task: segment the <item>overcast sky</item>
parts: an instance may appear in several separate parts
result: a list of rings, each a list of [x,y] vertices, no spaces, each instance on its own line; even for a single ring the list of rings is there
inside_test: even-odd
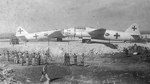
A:
[[[102,28],[118,30],[125,31],[132,23],[136,23],[140,25],[140,30],[149,30],[150,32],[150,0],[0,0],[0,33],[9,32],[15,32],[17,27],[17,26],[21,26],[29,32],[43,31],[47,30],[58,29],[62,29],[71,27],[76,26],[89,26],[97,28]]]

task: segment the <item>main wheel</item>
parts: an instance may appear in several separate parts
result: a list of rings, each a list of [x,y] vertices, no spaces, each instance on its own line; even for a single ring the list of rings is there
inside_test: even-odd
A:
[[[82,43],[85,43],[85,39],[82,39]]]
[[[91,43],[91,39],[82,39],[82,43]]]
[[[86,39],[86,43],[91,43],[91,39]]]

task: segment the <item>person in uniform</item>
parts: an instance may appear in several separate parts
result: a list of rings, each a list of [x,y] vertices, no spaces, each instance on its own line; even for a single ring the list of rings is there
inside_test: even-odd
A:
[[[23,56],[20,57],[20,62],[23,67],[23,62],[24,64],[23,60]]]
[[[4,58],[6,54],[5,50],[4,49],[3,52]]]
[[[64,64],[66,65],[70,65],[70,58],[69,53],[65,53],[64,56]]]
[[[125,49],[124,52],[125,50],[125,55],[128,56],[129,56],[129,51],[126,47]]]
[[[47,63],[50,63],[51,59],[50,58],[49,48],[46,52],[46,59]]]
[[[9,59],[10,55],[10,53],[7,49],[6,55],[7,53],[7,61],[11,60]]]
[[[74,52],[74,65],[77,65],[77,56]]]
[[[84,60],[85,56],[83,52],[82,55],[81,65],[84,66]]]
[[[12,52],[12,56],[14,60],[14,63],[18,63],[17,62],[16,52]]]
[[[137,48],[138,48],[137,44],[134,44],[133,48],[134,52],[137,52]]]
[[[21,62],[22,52],[20,52],[22,51],[18,52],[19,60],[19,64],[21,64]]]
[[[66,65],[66,56],[67,56],[65,52],[64,57],[64,65]]]
[[[47,61],[48,56],[47,58],[47,53],[44,53],[44,64],[45,64],[49,63]]]
[[[42,64],[41,63],[41,56],[39,51],[37,54],[37,60],[38,58],[37,62],[38,60],[38,65]]]
[[[16,60],[16,64],[20,63],[19,62],[19,52],[15,51]]]
[[[35,61],[36,63],[35,59],[36,53],[34,51],[32,58],[32,65],[34,66],[36,64]]]
[[[70,56],[68,52],[67,55],[67,65],[70,65]]]
[[[145,52],[144,52],[146,56],[147,59],[149,56],[149,52],[147,48],[145,46]]]
[[[26,63],[27,67],[29,64],[29,55],[28,50],[25,55]]]

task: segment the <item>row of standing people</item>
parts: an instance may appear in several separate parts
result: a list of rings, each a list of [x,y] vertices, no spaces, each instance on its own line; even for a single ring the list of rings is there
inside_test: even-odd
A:
[[[77,63],[79,63],[78,58],[79,56],[78,55],[74,53],[73,56],[73,61],[74,63],[72,64],[76,65],[80,65],[84,66],[85,60],[85,54],[83,52],[81,56],[80,64]],[[72,56],[71,57],[69,53],[65,53],[64,56],[64,64],[66,65],[70,65],[70,63],[71,65],[70,60]]]
[[[22,52],[20,51],[15,51],[17,50],[12,51],[6,50],[8,51],[4,51],[4,55],[7,59],[7,61],[11,61],[12,58],[14,62],[14,63],[24,65],[24,64],[29,65],[31,64],[34,65],[46,64],[50,61],[52,61],[52,57],[51,57],[49,52],[45,51],[47,52],[34,52],[30,53],[27,51]],[[71,57],[69,53],[65,53],[64,56],[64,64],[66,65],[70,65],[70,57]],[[77,60],[79,56],[78,55],[74,53],[73,56],[74,61],[74,65],[78,65],[77,62],[78,64],[78,60]],[[84,61],[85,55],[86,54],[82,53],[81,58],[80,65],[84,65]]]
[[[29,53],[28,51],[24,52],[18,51],[14,50],[16,51],[10,51],[8,50],[4,52],[4,55],[7,59],[7,61],[11,61],[12,58],[14,62],[14,63],[24,65],[24,64],[28,65],[32,64],[33,65],[38,65],[48,63],[48,61],[52,59],[49,53],[50,52],[45,51],[47,52],[35,52]]]

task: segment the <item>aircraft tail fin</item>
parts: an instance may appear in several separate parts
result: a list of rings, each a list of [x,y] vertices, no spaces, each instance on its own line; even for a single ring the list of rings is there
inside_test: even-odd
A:
[[[29,33],[24,29],[22,27],[18,27],[16,31],[16,36],[23,36]]]
[[[135,23],[131,25],[125,32],[127,32],[133,35],[140,35],[139,26],[139,25]]]

